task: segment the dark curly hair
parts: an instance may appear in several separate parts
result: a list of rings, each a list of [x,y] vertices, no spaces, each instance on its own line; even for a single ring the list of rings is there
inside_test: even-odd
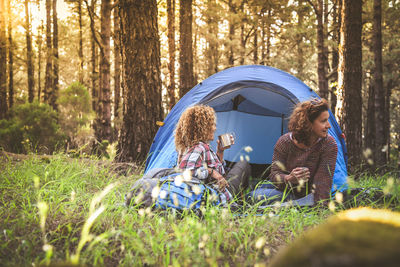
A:
[[[197,143],[201,141],[206,143],[211,130],[212,126],[216,125],[216,115],[214,109],[208,106],[202,105],[196,105],[186,109],[182,114],[176,126],[175,133],[175,143],[176,149],[179,153],[183,153],[187,149],[191,147]]]
[[[296,105],[290,117],[289,122],[289,129],[292,133],[294,138],[300,143],[307,145],[310,145],[310,139],[312,132],[312,124],[319,115],[323,112],[329,110],[328,102],[324,99],[313,99],[311,100],[302,102]]]

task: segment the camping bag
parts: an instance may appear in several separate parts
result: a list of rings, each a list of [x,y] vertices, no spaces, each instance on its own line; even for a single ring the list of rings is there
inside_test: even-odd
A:
[[[177,182],[175,178],[183,174],[173,169],[167,168],[159,168],[159,169],[151,171],[135,182],[130,191],[130,192],[125,195],[125,204],[129,206],[132,200],[142,194],[140,204],[145,207],[155,206],[156,208],[165,209],[171,208],[179,210],[190,209],[199,209],[202,203],[206,203],[212,205],[219,205],[220,203],[218,192],[214,189],[195,180]],[[153,198],[153,189],[158,186],[160,187],[157,197]]]
[[[202,204],[218,205],[220,204],[219,197],[217,191],[208,186],[198,182],[193,181],[187,182],[182,181],[179,185],[176,181],[171,181],[169,177],[164,177],[159,180],[162,182],[159,195],[156,200],[155,206],[158,208],[165,209],[171,208],[179,210],[192,209],[199,209]]]

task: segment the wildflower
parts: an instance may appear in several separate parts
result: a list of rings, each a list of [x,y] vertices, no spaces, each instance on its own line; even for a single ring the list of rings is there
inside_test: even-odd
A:
[[[245,158],[248,163],[250,161],[250,157],[247,155],[246,154]]]
[[[135,199],[135,204],[139,204],[143,199],[144,198],[144,194],[142,190],[137,196]]]
[[[337,201],[340,205],[343,201],[343,194],[341,192],[337,192],[335,195],[336,202]]]
[[[264,248],[263,253],[264,251],[265,256],[269,256],[270,254],[270,250],[268,248]]]
[[[329,210],[333,211],[331,212],[335,211],[336,207],[333,201],[330,201],[328,206]]]
[[[260,237],[256,242],[255,245],[256,249],[260,249],[263,248],[266,241],[264,237]]]
[[[74,190],[71,192],[71,202],[74,202],[76,194]]]
[[[282,162],[278,161],[275,162],[275,163],[279,169],[283,170],[281,171],[286,171],[286,167],[285,166]]]
[[[159,196],[161,199],[165,199],[167,195],[167,192],[165,190],[161,190]]]
[[[53,250],[53,246],[49,245],[50,244],[45,244],[44,246],[43,244],[43,248],[42,246],[43,251],[47,252],[48,251],[52,251]]]
[[[192,174],[191,170],[188,170],[188,169],[184,171],[183,174],[183,180],[186,181],[190,181],[192,178]]]
[[[39,179],[39,177],[35,175],[33,178],[35,188],[38,189],[39,189],[40,184]]]
[[[251,146],[247,146],[243,149],[248,153],[249,153],[253,151],[252,147]]]
[[[197,195],[201,194],[201,188],[197,185],[196,185],[192,186],[192,188],[193,192]]]
[[[363,151],[363,155],[367,160],[372,154],[372,150],[369,148],[368,148]]]
[[[177,207],[179,206],[179,201],[176,193],[173,193],[172,196],[174,205]]]
[[[145,213],[144,209],[140,209],[139,208],[138,213],[140,216],[144,216],[145,214]]]
[[[152,193],[152,198],[154,199],[158,197],[160,192],[160,188],[161,187],[157,186],[153,188]]]
[[[177,175],[179,176],[176,176],[174,181],[176,186],[180,186],[183,182],[183,177],[181,175]]]

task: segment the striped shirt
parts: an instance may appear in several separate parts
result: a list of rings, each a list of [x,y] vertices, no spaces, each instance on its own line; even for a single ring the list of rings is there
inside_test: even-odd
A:
[[[207,143],[200,142],[185,151],[182,156],[179,156],[180,161],[178,164],[179,169],[184,170],[193,170],[192,178],[198,179],[204,183],[213,183],[217,181],[209,177],[208,168],[212,168],[224,176],[225,174],[225,162],[221,162],[221,161],[216,154]],[[220,191],[215,183],[212,186],[221,192],[220,197],[221,202],[224,203],[232,198],[232,197],[228,190]]]
[[[283,178],[287,175],[296,167],[307,167],[310,172],[310,179],[301,188],[294,184],[293,192],[296,197],[303,197],[308,194],[314,192],[314,201],[324,200],[329,199],[332,186],[333,176],[335,169],[338,148],[335,139],[329,135],[324,138],[320,138],[320,140],[309,148],[303,149],[295,145],[291,133],[287,133],[279,138],[274,148],[270,178],[278,187],[278,189],[283,191],[288,186],[292,186]]]

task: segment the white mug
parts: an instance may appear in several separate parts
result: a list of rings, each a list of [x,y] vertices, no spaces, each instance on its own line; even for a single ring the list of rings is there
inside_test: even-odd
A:
[[[219,136],[218,136],[220,143],[222,147],[228,147],[234,144],[235,134],[232,132],[228,133],[226,133]]]

